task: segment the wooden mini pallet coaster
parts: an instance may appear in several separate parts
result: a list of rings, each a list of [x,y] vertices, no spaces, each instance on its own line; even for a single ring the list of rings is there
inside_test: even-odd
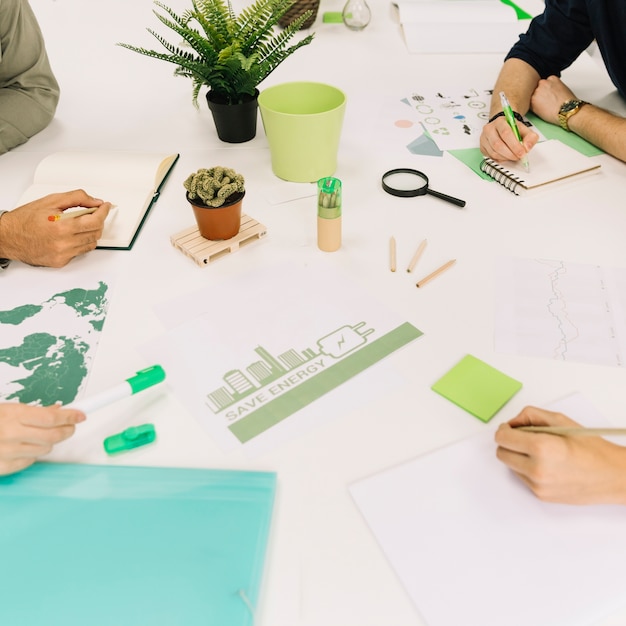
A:
[[[266,227],[249,216],[242,214],[240,231],[236,236],[228,240],[214,241],[208,240],[201,236],[196,225],[171,236],[171,243],[200,266],[205,266],[221,257],[237,251],[245,245],[263,237],[267,234]]]

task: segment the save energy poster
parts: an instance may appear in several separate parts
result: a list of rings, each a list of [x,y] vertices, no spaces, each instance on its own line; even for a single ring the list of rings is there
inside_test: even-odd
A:
[[[348,409],[397,383],[399,376],[374,365],[423,334],[419,329],[390,312],[348,280],[306,267],[302,268],[281,267],[272,274],[274,280],[268,280],[267,270],[250,274],[164,305],[157,312],[169,330],[143,349],[151,358],[163,365],[173,392],[224,449],[246,446],[246,450],[263,448],[297,432],[306,425],[313,425],[344,409]]]

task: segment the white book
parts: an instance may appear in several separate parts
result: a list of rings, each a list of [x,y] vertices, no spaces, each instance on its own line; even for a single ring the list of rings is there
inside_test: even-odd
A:
[[[36,168],[33,183],[21,196],[18,206],[50,194],[80,189],[84,190],[90,195],[112,203],[116,208],[112,210],[106,220],[102,236],[98,241],[98,248],[117,249],[131,249],[150,210],[158,198],[161,189],[169,173],[180,155],[143,152],[64,151],[51,154],[43,159]]]

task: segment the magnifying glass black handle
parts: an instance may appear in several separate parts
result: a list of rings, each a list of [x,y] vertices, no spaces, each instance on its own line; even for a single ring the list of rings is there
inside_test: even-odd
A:
[[[466,201],[444,194],[436,191],[428,187],[426,193],[427,193],[441,199],[460,207],[464,207],[466,205]]]

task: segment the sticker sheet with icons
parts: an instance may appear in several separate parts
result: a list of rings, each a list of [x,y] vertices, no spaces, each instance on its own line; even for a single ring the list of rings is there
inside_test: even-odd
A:
[[[447,150],[478,147],[480,135],[483,125],[488,122],[492,89],[476,89],[472,88],[464,90],[451,89],[422,89],[411,92],[407,98],[413,111],[425,130],[437,144],[441,150]]]

